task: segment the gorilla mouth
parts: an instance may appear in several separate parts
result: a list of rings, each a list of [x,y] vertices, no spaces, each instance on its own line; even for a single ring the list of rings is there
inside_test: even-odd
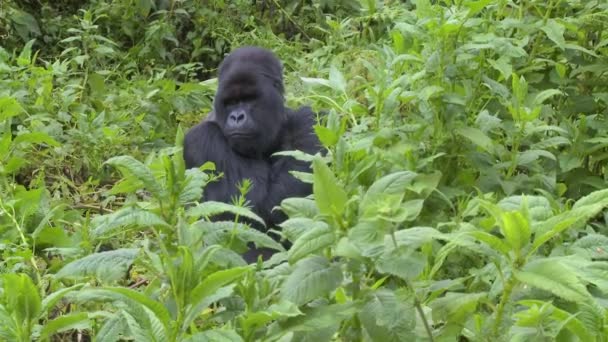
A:
[[[240,133],[232,133],[234,134],[230,134],[229,137],[230,139],[241,140],[249,140],[254,138],[255,136],[254,134]]]

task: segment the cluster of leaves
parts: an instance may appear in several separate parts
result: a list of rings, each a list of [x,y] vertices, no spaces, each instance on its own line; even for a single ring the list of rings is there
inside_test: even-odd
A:
[[[362,1],[257,1],[222,2],[224,1],[120,1],[89,1],[85,7],[67,0],[38,10],[28,2],[0,4],[0,30],[15,34],[0,49],[0,232],[0,340],[71,340],[91,337],[100,341],[309,341],[511,340],[608,341],[608,228],[604,209],[608,204],[605,162],[608,150],[608,92],[606,24],[608,5],[600,1],[554,0],[495,1],[485,0],[392,2]],[[212,164],[186,171],[181,157],[182,127],[194,123],[210,107],[214,81],[191,82],[201,71],[192,60],[219,61],[226,49],[244,42],[273,47],[286,62],[290,104],[306,103],[329,112],[314,129],[329,152],[325,157],[291,153],[295,157],[312,161],[313,173],[295,175],[314,185],[312,197],[286,199],[280,207],[290,218],[274,230],[293,245],[288,251],[267,235],[236,222],[209,222],[211,215],[227,211],[260,222],[241,196],[232,204],[199,201],[204,186],[216,178]],[[250,243],[279,250],[270,260],[247,266],[240,255]],[[271,31],[288,24],[302,35],[288,43]],[[60,22],[57,12],[73,20]]]

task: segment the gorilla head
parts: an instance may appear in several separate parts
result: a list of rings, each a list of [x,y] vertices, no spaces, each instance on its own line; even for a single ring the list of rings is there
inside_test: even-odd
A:
[[[221,128],[231,148],[238,153],[246,157],[264,157],[276,150],[280,134],[280,130],[288,117],[284,108],[282,66],[280,62],[274,54],[267,50],[255,47],[242,47],[233,52],[225,58],[219,69],[219,85],[214,102],[215,120]]]

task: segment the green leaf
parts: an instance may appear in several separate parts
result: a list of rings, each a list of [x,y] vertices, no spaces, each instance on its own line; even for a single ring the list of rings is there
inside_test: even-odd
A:
[[[313,171],[314,175],[313,192],[317,206],[321,214],[328,215],[342,216],[346,207],[347,197],[346,192],[339,185],[339,183],[334,175],[327,165],[319,158],[315,158],[313,162]]]
[[[555,320],[559,322],[565,323],[565,327],[578,337],[582,341],[595,341],[595,338],[581,322],[578,318],[574,315],[551,304],[552,303],[547,303],[540,300],[522,300],[517,303],[523,305],[530,307],[534,306],[541,307],[548,304],[551,308],[549,312],[551,313],[551,317]]]
[[[313,87],[317,87],[321,86],[331,88],[332,86],[329,80],[325,79],[318,78],[314,78],[300,77],[301,79],[304,83]]]
[[[335,65],[331,65],[329,75],[329,83],[330,87],[343,93],[347,92],[346,91],[346,81],[342,73],[337,69]]]
[[[147,166],[130,156],[119,156],[108,159],[104,164],[109,164],[119,169],[125,177],[133,177],[142,183],[145,188],[155,196],[160,199],[165,196],[165,191],[157,181],[152,172]]]
[[[563,36],[565,29],[564,25],[558,22],[554,19],[548,19],[546,23],[542,25],[541,30],[543,30],[549,39],[553,41],[562,51],[565,47],[566,42]]]
[[[27,324],[38,319],[41,312],[42,304],[39,290],[33,282],[31,278],[25,274],[6,274],[2,275],[4,292],[4,299],[16,322],[23,324]]]
[[[89,321],[88,313],[84,312],[79,312],[75,313],[71,313],[62,315],[54,319],[47,322],[44,326],[41,332],[41,339],[45,339],[56,333],[74,329],[79,330],[83,330],[90,329],[91,325]]]
[[[0,123],[11,117],[13,117],[25,112],[22,106],[14,98],[10,97],[0,97]]]
[[[297,197],[293,198],[288,198],[282,201],[281,205],[281,209],[285,212],[288,217],[293,218],[298,217],[313,218],[319,214],[319,211],[314,200],[309,199],[305,198],[300,198]]]
[[[247,314],[243,322],[246,331],[251,331],[255,327],[263,326],[272,321],[280,318],[287,317],[294,317],[299,316],[303,314],[296,305],[288,301],[279,301],[279,303],[273,304],[265,310],[251,313]]]
[[[520,281],[526,284],[552,293],[561,298],[574,302],[587,302],[591,297],[585,287],[571,270],[571,269],[563,265],[559,258],[546,258],[532,261],[525,265],[521,271],[514,271],[515,277]]]
[[[211,329],[203,332],[197,333],[189,337],[182,340],[184,342],[240,342],[244,341],[240,335],[236,331],[232,330],[224,329]]]
[[[474,313],[480,301],[486,297],[487,293],[465,293],[447,292],[444,297],[438,298],[430,303],[433,310],[433,318],[436,320],[446,320],[453,324],[464,323],[470,315]]]
[[[353,302],[343,304],[335,304],[303,309],[304,315],[291,318],[279,322],[278,326],[273,330],[269,340],[274,340],[278,337],[293,331],[316,331],[333,326],[337,326],[343,321],[352,317],[358,311],[357,304]]]
[[[500,58],[496,60],[488,59],[487,62],[495,69],[499,71],[504,79],[507,80],[511,77],[513,71],[513,67],[511,63],[510,58],[506,56],[501,56]]]
[[[128,288],[116,287],[103,287],[105,288],[86,290],[95,296],[95,294],[105,295],[114,300],[126,299],[138,304],[148,309],[153,314],[155,319],[162,324],[162,327],[157,327],[156,335],[161,340],[163,340],[162,336],[167,334],[171,320],[171,317],[164,305],[152,299],[145,294]],[[162,330],[158,330],[158,328],[162,328]]]
[[[67,294],[73,291],[81,288],[86,284],[80,283],[67,288],[63,288],[51,293],[42,300],[42,306],[41,311],[48,315],[55,304],[63,298]]]
[[[491,234],[481,231],[473,231],[464,233],[473,237],[477,240],[486,244],[490,247],[498,251],[503,255],[507,256],[511,250],[508,245],[499,238]]]
[[[376,264],[376,267],[378,271],[384,274],[391,274],[406,280],[413,280],[421,274],[426,265],[426,259],[423,254],[411,249],[403,247],[399,247],[384,252]]]
[[[121,313],[118,312],[108,319],[106,319],[102,326],[97,332],[95,337],[97,341],[102,342],[112,342],[119,341],[120,335],[126,335],[127,331],[127,324],[124,319]]]
[[[360,211],[387,195],[397,195],[404,196],[407,186],[410,185],[417,175],[416,173],[408,171],[402,171],[387,175],[375,181],[366,192],[360,204]]]
[[[328,147],[335,146],[338,141],[340,137],[339,132],[338,132],[326,127],[318,125],[315,125],[314,128],[315,133],[318,137],[320,141],[323,145]]]
[[[135,207],[124,207],[115,212],[107,215],[102,215],[94,217],[91,222],[91,235],[96,238],[103,237],[108,238],[120,233],[121,234],[125,232],[125,229],[119,229],[124,227],[137,228],[146,228],[155,226],[166,227],[170,226],[159,216],[151,212]]]
[[[545,101],[550,98],[557,95],[561,95],[563,94],[561,90],[555,89],[547,89],[542,91],[537,94],[536,95],[533,102],[536,105],[541,105]]]
[[[517,252],[518,252],[530,242],[531,233],[530,226],[528,219],[522,215],[520,211],[510,211],[502,213],[502,231],[512,248]]]
[[[17,65],[21,66],[22,67],[31,65],[33,63],[32,54],[32,47],[35,41],[35,39],[30,39],[24,46],[24,47],[19,55],[17,59]],[[21,30],[22,37],[24,40],[27,39],[25,34]],[[32,32],[29,29],[35,25],[33,25],[29,27],[27,27],[28,32]],[[24,29],[26,29],[25,26],[20,26]],[[35,24],[36,28],[38,24]],[[28,23],[23,23],[24,24],[28,25],[26,24]]]
[[[358,314],[364,327],[373,341],[384,341],[389,342],[412,341],[416,339],[414,332],[416,321],[416,316],[413,304],[413,299],[399,298],[392,290],[386,289],[380,289],[370,293],[365,297],[366,303]]]
[[[186,213],[188,217],[194,217],[198,218],[203,217],[208,219],[209,217],[226,212],[232,213],[232,214],[251,219],[265,226],[264,220],[254,213],[250,209],[229,204],[221,202],[211,201],[206,201],[194,207],[189,209]]]
[[[218,271],[213,273],[208,276],[192,290],[189,300],[192,306],[197,306],[198,303],[202,301],[207,297],[213,294],[222,287],[229,283],[231,283],[244,276],[251,268],[251,266],[245,266],[243,267],[237,267]]]
[[[66,265],[57,272],[56,278],[69,278],[89,276],[93,276],[97,279],[105,283],[119,280],[125,278],[126,273],[138,255],[139,249],[116,249],[118,250],[107,251],[88,255],[80,259],[71,262]]]
[[[298,238],[288,252],[288,261],[292,264],[307,256],[330,246],[335,242],[335,235],[332,229],[326,224],[319,222],[320,224],[315,225],[313,228],[308,230],[298,237]]]
[[[608,204],[608,189],[596,191],[578,200],[573,206],[571,210],[552,217],[536,225],[536,237],[534,241],[534,249],[539,247],[554,237],[578,222],[584,222],[595,216],[605,208]]]
[[[299,306],[317,298],[326,296],[340,285],[343,275],[339,264],[330,264],[324,257],[318,256],[311,256],[296,263],[292,272],[283,284],[281,291],[281,299],[288,300]]]
[[[183,330],[187,330],[187,327],[191,325],[201,314],[203,311],[213,304],[221,300],[229,297],[233,295],[234,287],[238,284],[234,283],[217,289],[213,294],[207,296],[203,299],[197,303],[188,305],[186,314],[182,324]],[[186,284],[187,287],[191,284]]]
[[[493,154],[495,153],[494,143],[491,138],[490,138],[484,133],[480,130],[476,128],[470,127],[464,127],[456,129],[456,133],[469,140],[474,144],[482,149],[487,152]]]

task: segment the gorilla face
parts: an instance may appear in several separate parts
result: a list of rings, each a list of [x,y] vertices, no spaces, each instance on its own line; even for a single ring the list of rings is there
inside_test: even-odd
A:
[[[286,120],[286,112],[284,107],[282,77],[282,68],[280,63],[274,55],[268,51],[251,47],[237,49],[226,58],[220,67],[218,90],[216,94],[214,105],[217,122],[232,149],[243,156],[261,158],[276,149],[281,128]]]

